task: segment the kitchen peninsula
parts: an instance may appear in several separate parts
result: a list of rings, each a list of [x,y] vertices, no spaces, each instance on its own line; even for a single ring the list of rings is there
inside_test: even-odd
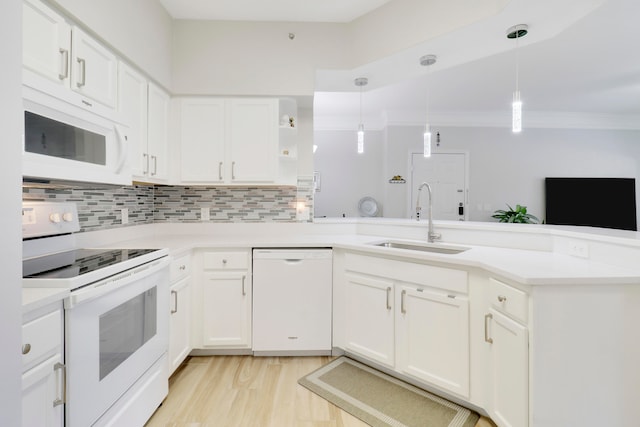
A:
[[[462,222],[435,222],[436,231],[442,234],[442,245],[469,248],[455,255],[375,246],[382,241],[426,242],[426,223],[406,220],[366,219],[324,219],[314,223],[176,224],[152,224],[77,234],[78,243],[89,242],[122,247],[166,247],[190,274],[192,311],[189,350],[215,352],[215,346],[205,346],[195,331],[202,333],[202,293],[200,262],[203,253],[244,255],[244,272],[251,278],[250,252],[252,248],[277,247],[333,247],[333,346],[336,353],[343,352],[450,399],[488,414],[499,425],[538,426],[595,425],[631,426],[635,403],[638,399],[640,345],[634,335],[634,325],[640,324],[640,269],[635,261],[640,251],[637,233],[590,228]],[[244,346],[228,346],[224,349],[250,355],[250,337]],[[362,322],[377,332],[375,342],[362,333]],[[381,307],[365,304],[380,299]]]

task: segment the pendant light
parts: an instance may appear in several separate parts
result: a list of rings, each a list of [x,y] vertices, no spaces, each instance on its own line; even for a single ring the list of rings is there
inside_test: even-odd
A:
[[[426,102],[426,116],[425,131],[423,135],[423,156],[427,158],[431,157],[431,128],[429,122],[429,96],[428,79],[427,77]],[[423,66],[430,66],[436,63],[437,57],[434,55],[428,54],[430,55],[425,55],[420,58],[420,64]]]
[[[364,77],[354,79],[354,84],[360,88],[360,112],[358,129],[357,134],[357,150],[358,154],[364,153],[364,127],[362,117],[362,87],[368,84],[368,79]]]
[[[518,24],[507,29],[507,38],[516,40],[516,87],[513,95],[512,108],[512,130],[515,134],[521,132],[522,128],[522,102],[520,97],[519,84],[519,39],[528,33],[528,26],[525,24]]]

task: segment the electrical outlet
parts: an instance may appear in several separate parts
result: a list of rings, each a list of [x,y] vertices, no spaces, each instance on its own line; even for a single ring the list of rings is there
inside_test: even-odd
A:
[[[568,246],[568,254],[574,256],[584,258],[589,258],[589,250],[588,243],[586,242],[575,240],[570,240]]]
[[[210,211],[209,207],[202,207],[201,210],[200,220],[203,221],[209,221],[210,219]]]
[[[122,225],[128,224],[129,220],[128,215],[128,208],[122,208],[121,211],[121,221]]]

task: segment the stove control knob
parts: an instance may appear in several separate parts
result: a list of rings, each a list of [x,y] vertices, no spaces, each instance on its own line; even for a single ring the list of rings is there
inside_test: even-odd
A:
[[[50,221],[54,223],[60,223],[61,221],[61,215],[58,213],[51,213],[49,216]]]
[[[65,222],[69,222],[73,221],[74,215],[73,217],[73,213],[69,212],[67,212],[63,214],[62,218]]]

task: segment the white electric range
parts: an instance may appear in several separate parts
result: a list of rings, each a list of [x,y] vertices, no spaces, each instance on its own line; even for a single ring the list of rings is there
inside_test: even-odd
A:
[[[23,202],[23,287],[54,288],[69,288],[70,296],[64,300],[65,330],[65,359],[66,371],[65,426],[70,427],[113,425],[143,425],[168,393],[167,363],[169,304],[169,258],[167,249],[94,249],[76,248],[74,234],[80,229],[76,206],[72,203]]]

